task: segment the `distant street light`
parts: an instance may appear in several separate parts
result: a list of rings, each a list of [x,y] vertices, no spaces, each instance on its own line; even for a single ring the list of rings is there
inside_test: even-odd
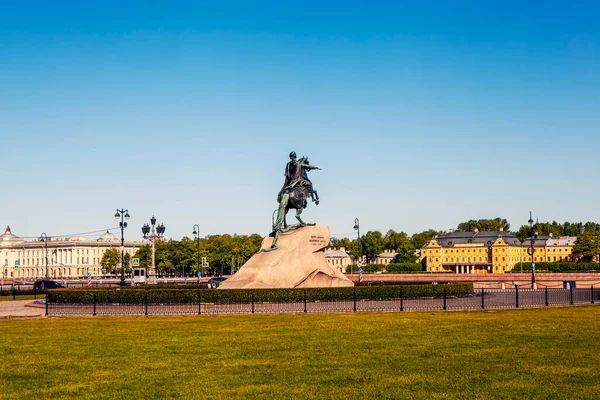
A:
[[[193,234],[197,240],[198,247],[197,262],[197,266],[199,273],[200,271],[200,276],[202,276],[201,264],[200,257],[200,240],[199,225],[194,223],[193,228]]]
[[[528,220],[531,230],[532,234],[531,239],[530,246],[527,251],[528,253],[532,258],[532,263],[531,282],[531,286],[532,290],[536,286],[535,281],[536,283],[535,274],[535,251],[534,244],[536,239],[537,241],[538,237],[538,232],[534,232],[533,230],[533,226],[534,222],[532,218],[532,214],[530,210],[530,217],[529,222]]]
[[[48,278],[48,237],[46,233],[42,233],[40,237],[40,241],[43,241],[45,244],[45,276],[47,280]]]
[[[146,222],[141,229],[142,229],[144,239],[149,239],[152,244],[152,261],[150,269],[148,283],[151,284],[157,284],[156,278],[155,255],[155,239],[162,237],[166,228],[162,223],[156,227],[156,219],[153,215],[150,220],[151,224],[151,228]],[[149,237],[148,234],[151,230],[151,234]]]
[[[124,230],[127,226],[127,222],[124,220],[129,220],[130,216],[127,209],[117,209],[115,215],[114,215],[116,219],[120,219],[121,237],[121,272],[120,285],[125,287],[126,283],[125,281],[124,256]]]
[[[362,249],[360,243],[360,230],[359,219],[355,217],[355,221],[354,228],[357,232],[358,253],[358,258],[362,258]],[[353,268],[351,264],[351,275],[353,272]]]

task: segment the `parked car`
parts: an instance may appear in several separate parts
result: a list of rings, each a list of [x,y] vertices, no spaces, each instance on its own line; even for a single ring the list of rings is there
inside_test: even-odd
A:
[[[66,286],[64,286],[57,282],[52,280],[37,280],[39,281],[35,281],[34,286],[36,291],[42,291],[48,289],[64,288]]]
[[[208,287],[211,288],[216,288],[223,282],[228,279],[225,277],[213,277],[215,278],[210,278],[208,282]]]

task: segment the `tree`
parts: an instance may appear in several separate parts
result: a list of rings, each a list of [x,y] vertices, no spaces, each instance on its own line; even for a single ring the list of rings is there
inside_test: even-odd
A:
[[[106,250],[103,256],[101,261],[102,271],[108,274],[116,272],[116,266],[120,264],[121,260],[121,256],[119,250],[113,248],[109,248],[111,249]]]
[[[578,236],[577,240],[572,250],[573,255],[583,262],[592,262],[594,258],[600,254],[600,233],[591,231],[589,232],[585,232]]]
[[[369,259],[373,259],[384,250],[385,242],[383,235],[378,231],[369,231],[365,235],[361,237],[361,245],[363,252]]]
[[[499,230],[509,231],[510,225],[507,220],[503,218],[498,217],[494,219],[490,219],[470,220],[466,222],[459,223],[456,230],[466,232],[472,232],[476,229],[480,231],[501,231]]]
[[[408,237],[408,235],[404,232],[396,232],[393,230],[389,230],[384,237],[385,241],[385,248],[390,250],[394,250],[398,253],[396,257],[396,262],[414,262],[416,259],[415,252],[415,248],[412,242]]]
[[[582,234],[582,232],[600,232],[600,224],[593,222],[585,222],[587,223],[577,222],[573,223],[569,222],[565,222],[561,224],[555,221],[551,223],[545,222],[538,222],[533,225],[533,229],[528,225],[522,225],[516,233],[515,231],[515,236],[522,241],[531,236],[533,232],[537,232],[541,236],[549,236],[551,235],[555,237],[564,236],[578,236]]]
[[[410,239],[415,249],[420,249],[427,243],[435,236],[439,234],[439,232],[435,230],[431,229],[418,233],[413,234]]]
[[[151,266],[151,260],[152,262],[151,255],[152,255],[151,250],[151,246],[149,245],[145,245],[147,246],[140,247],[136,252],[133,257],[139,259],[139,268],[145,268],[147,271]]]

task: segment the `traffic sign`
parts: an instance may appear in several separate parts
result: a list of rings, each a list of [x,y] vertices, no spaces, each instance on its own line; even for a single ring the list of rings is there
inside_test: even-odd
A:
[[[197,274],[198,277],[201,277],[201,271],[198,271]]]
[[[14,267],[16,271],[17,270],[19,269],[19,265],[17,264],[16,263]]]
[[[139,265],[139,258],[134,258],[132,259],[133,267],[138,267]]]
[[[15,262],[15,266],[18,266],[19,264],[19,259],[16,259]]]
[[[88,271],[87,273],[87,277],[90,278],[92,276],[91,272]]]

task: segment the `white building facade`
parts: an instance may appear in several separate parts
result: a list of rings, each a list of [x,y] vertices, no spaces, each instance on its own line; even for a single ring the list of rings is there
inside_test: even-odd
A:
[[[94,277],[104,276],[101,265],[101,261],[105,252],[110,249],[120,250],[121,242],[117,237],[108,231],[93,241],[79,236],[68,237],[48,238],[47,242],[40,239],[23,239],[13,234],[8,225],[4,234],[0,235],[0,259],[2,270],[2,278],[7,279],[35,280],[47,277],[51,279],[70,279],[87,277],[88,271]],[[140,247],[145,246],[144,242],[125,241],[124,246],[124,253],[132,257]]]

